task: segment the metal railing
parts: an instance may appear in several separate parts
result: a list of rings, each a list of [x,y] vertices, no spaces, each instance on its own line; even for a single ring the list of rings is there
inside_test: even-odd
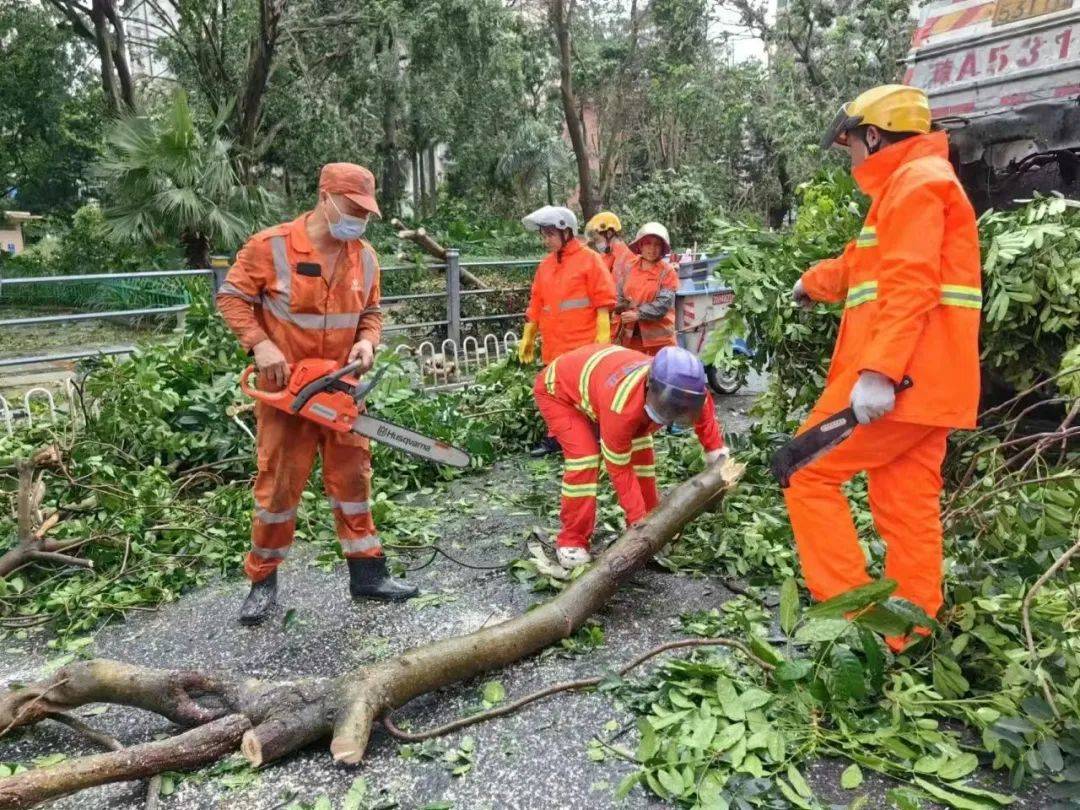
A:
[[[478,267],[535,267],[539,260],[479,260],[462,263],[458,249],[448,249],[445,263],[421,265],[426,270],[445,270],[445,291],[384,296],[381,303],[385,305],[415,301],[445,299],[445,319],[385,324],[384,332],[389,334],[445,328],[447,341],[456,346],[462,345],[462,326],[493,321],[517,320],[523,316],[523,311],[462,317],[462,298],[498,293],[515,293],[527,290],[528,286],[461,290],[462,269]],[[0,304],[3,289],[16,286],[110,282],[158,278],[202,277],[210,279],[215,293],[224,281],[226,268],[154,270],[143,272],[0,278]],[[190,308],[185,304],[166,306],[28,316],[0,319],[0,327],[16,327],[105,319],[178,315]],[[133,346],[121,346],[68,351],[60,353],[4,358],[0,358],[0,368],[43,364],[106,355],[124,354],[132,351]],[[417,265],[393,265],[382,268],[383,273],[416,269]]]

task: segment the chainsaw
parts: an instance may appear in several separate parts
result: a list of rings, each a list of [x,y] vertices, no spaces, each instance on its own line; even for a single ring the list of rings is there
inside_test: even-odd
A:
[[[858,425],[853,408],[850,407],[830,416],[818,424],[799,435],[775,453],[771,465],[771,470],[782,488],[787,488],[790,484],[791,475],[830,451],[850,436]],[[899,393],[912,387],[914,381],[906,375],[894,389]]]
[[[337,432],[352,432],[423,459],[459,468],[470,467],[471,457],[463,450],[397,425],[368,415],[363,402],[390,367],[383,365],[363,384],[355,374],[362,364],[355,362],[340,366],[333,360],[317,359],[304,359],[292,366],[288,383],[281,391],[273,392],[262,391],[249,385],[249,379],[256,369],[253,365],[246,368],[240,378],[241,389],[246,395],[280,410],[305,418]]]

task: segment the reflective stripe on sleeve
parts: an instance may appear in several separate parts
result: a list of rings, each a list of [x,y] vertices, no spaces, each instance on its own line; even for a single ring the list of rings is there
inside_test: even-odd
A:
[[[637,385],[641,384],[648,374],[650,369],[650,364],[647,362],[640,367],[630,372],[618,386],[612,404],[612,411],[617,414],[621,414],[623,411],[627,402]]]
[[[261,301],[260,297],[246,294],[230,282],[226,281],[221,286],[218,291],[218,295],[223,295],[234,296],[253,304],[257,304]]]
[[[941,285],[941,303],[946,306],[975,309],[982,309],[982,294],[980,288],[960,285]]]
[[[610,346],[594,353],[585,363],[579,380],[580,408],[586,415],[595,420],[596,416],[591,404],[589,394],[589,387],[591,380],[591,376],[596,367],[604,358],[617,351],[622,351],[622,347]]]
[[[864,226],[860,232],[856,240],[856,247],[861,248],[872,247],[878,244],[877,234],[875,226]]]
[[[875,280],[870,280],[856,285],[849,288],[845,306],[845,308],[853,308],[877,299],[878,289],[878,282]]]
[[[586,298],[579,299],[571,299],[565,300],[559,303],[558,307],[560,311],[564,311],[578,309],[586,308],[590,306],[590,299]]]

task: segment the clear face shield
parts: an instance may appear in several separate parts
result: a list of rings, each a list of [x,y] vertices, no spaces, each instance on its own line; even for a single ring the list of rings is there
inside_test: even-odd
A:
[[[693,426],[699,417],[706,400],[706,393],[689,391],[654,380],[650,380],[647,387],[646,398],[646,413],[653,421],[666,426],[685,429]]]

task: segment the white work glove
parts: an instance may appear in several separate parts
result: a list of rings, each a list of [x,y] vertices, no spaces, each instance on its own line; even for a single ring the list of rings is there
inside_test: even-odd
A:
[[[877,372],[868,370],[861,373],[851,392],[850,402],[857,420],[861,424],[867,424],[880,418],[893,410],[896,395],[894,382],[888,377]]]
[[[793,287],[791,293],[792,300],[802,309],[809,309],[813,307],[814,302],[810,295],[806,292],[801,277]]]
[[[729,449],[726,446],[715,450],[709,451],[705,453],[705,458],[707,466],[711,466],[715,464],[724,462],[730,455]]]

